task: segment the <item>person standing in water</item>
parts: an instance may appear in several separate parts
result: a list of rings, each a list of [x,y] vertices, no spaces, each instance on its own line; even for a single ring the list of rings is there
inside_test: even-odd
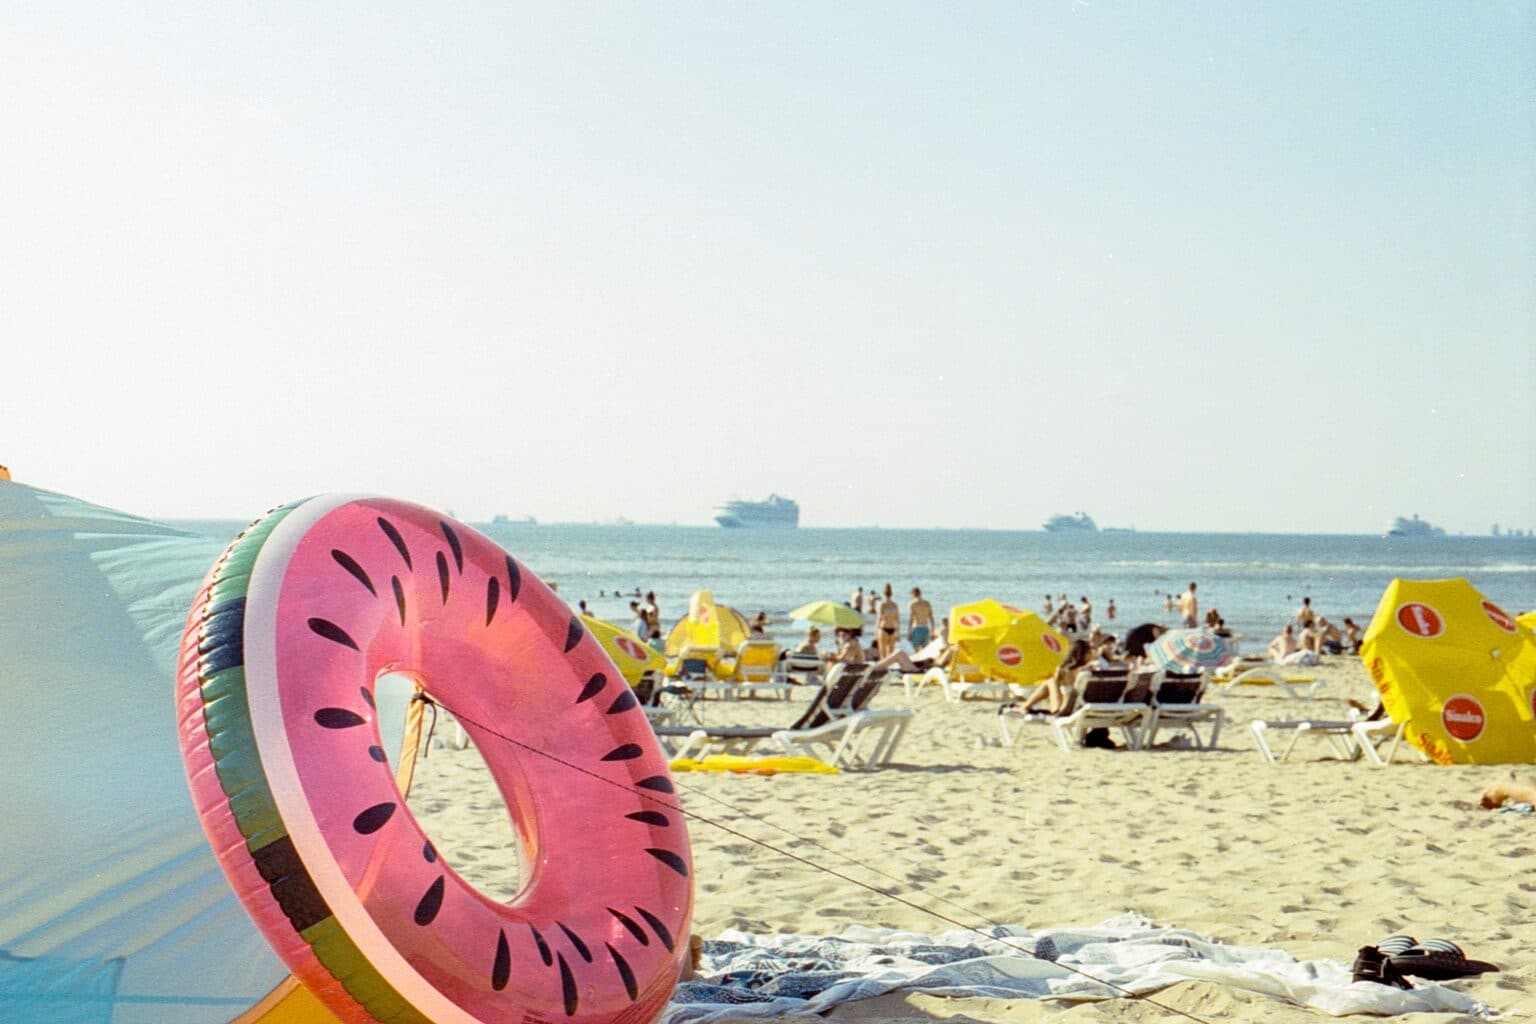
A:
[[[932,636],[934,622],[932,606],[922,595],[920,587],[913,587],[911,592],[912,598],[909,604],[909,641],[914,650],[920,649],[928,643]]]
[[[1197,584],[1192,581],[1187,590],[1178,597],[1178,608],[1181,619],[1181,623],[1184,628],[1195,628],[1199,625],[1198,615]]]

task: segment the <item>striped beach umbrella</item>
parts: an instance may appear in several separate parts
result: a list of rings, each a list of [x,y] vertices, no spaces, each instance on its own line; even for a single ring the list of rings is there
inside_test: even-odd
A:
[[[1147,651],[1160,667],[1179,671],[1212,670],[1228,664],[1235,658],[1235,652],[1228,640],[1204,628],[1168,630],[1147,647]]]

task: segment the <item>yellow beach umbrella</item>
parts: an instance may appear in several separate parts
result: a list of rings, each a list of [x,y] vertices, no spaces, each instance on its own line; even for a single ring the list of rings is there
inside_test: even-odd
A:
[[[1521,614],[1516,617],[1519,624],[1536,633],[1536,611],[1532,611]]]
[[[745,618],[735,609],[725,605],[716,604],[710,591],[700,590],[691,594],[688,614],[680,618],[669,633],[664,646],[667,657],[675,657],[682,647],[689,646],[734,652],[749,634],[749,626]]]
[[[950,615],[950,639],[991,677],[1011,682],[1032,683],[1051,674],[1064,658],[1068,646],[1065,638],[1032,612],[993,600],[988,599],[952,607]]]
[[[864,614],[849,606],[831,601],[822,600],[808,603],[792,610],[789,614],[792,619],[809,621],[838,628],[862,628],[865,624]]]
[[[587,616],[581,616],[581,621],[598,641],[630,686],[635,686],[646,671],[659,670],[665,667],[665,660],[661,654],[650,647],[631,632],[603,620]]]
[[[1392,580],[1362,640],[1361,655],[1392,720],[1406,724],[1404,737],[1437,763],[1536,763],[1536,635],[1462,578],[1432,581]]]

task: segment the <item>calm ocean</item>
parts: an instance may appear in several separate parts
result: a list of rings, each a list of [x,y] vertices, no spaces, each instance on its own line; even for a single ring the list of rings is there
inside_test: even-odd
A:
[[[583,598],[598,616],[627,624],[629,592],[655,590],[666,623],[685,612],[690,592],[707,587],[719,601],[750,615],[762,609],[781,621],[789,609],[816,598],[845,601],[856,587],[893,585],[904,610],[910,588],[919,585],[941,615],[952,605],[989,596],[1038,611],[1045,594],[1090,597],[1099,623],[1111,597],[1118,607],[1114,632],[1143,621],[1173,623],[1175,616],[1163,608],[1164,595],[1198,581],[1202,612],[1215,606],[1234,630],[1262,646],[1289,619],[1303,595],[1311,595],[1315,609],[1338,622],[1346,615],[1365,625],[1390,579],[1463,576],[1512,614],[1536,608],[1536,538],[1450,537],[1412,540],[1377,536],[1134,533],[1070,535],[1009,531],[860,529],[728,530],[715,527],[473,524],[546,579],[558,582],[560,594],[573,606]],[[245,523],[195,521],[178,524],[223,539],[232,538]]]

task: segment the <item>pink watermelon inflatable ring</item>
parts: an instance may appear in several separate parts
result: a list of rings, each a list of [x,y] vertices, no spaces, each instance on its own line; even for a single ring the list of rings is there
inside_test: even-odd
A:
[[[194,602],[184,635],[178,677],[178,713],[183,756],[196,806],[214,850],[243,903],[295,976],[343,1021],[454,1024],[509,1021],[647,1022],[660,1013],[686,956],[692,900],[690,847],[664,758],[629,687],[573,614],[546,586],[488,539],[425,508],[386,499],[325,496],[276,509],[241,533],[213,568]],[[408,675],[461,718],[511,810],[521,845],[522,889],[505,905],[478,893],[444,862],[404,803],[380,741],[373,696],[375,680],[387,672]]]

